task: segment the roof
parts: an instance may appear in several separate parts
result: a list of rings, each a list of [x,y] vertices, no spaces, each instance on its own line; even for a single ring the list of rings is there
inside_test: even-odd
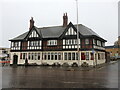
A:
[[[85,36],[89,36],[94,35],[100,37],[99,35],[89,28],[81,24],[78,25],[79,31],[80,33]],[[74,26],[77,28],[77,25]]]
[[[29,31],[26,32],[20,35],[19,36],[12,39],[9,41],[14,40],[23,40],[25,38]]]
[[[45,27],[39,28],[35,27],[35,28],[39,34],[40,34],[42,38],[59,38],[63,33],[67,27],[59,26],[55,26],[51,27]],[[80,33],[84,36],[90,36],[94,35],[99,37],[102,38],[92,30],[89,28],[81,24],[78,25],[79,30]],[[10,41],[15,40],[21,40],[25,39],[25,38],[27,35],[29,31],[27,32],[26,32],[22,34],[17,37],[10,40]],[[77,25],[76,25],[74,25],[76,29]],[[68,24],[73,24],[71,22]]]
[[[60,36],[64,31],[66,27],[60,26],[55,26],[53,27],[47,27],[39,28],[39,31],[41,31],[42,37],[45,38],[56,38],[60,37]]]

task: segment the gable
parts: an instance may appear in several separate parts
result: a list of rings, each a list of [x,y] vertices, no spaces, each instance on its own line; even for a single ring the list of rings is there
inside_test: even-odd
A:
[[[28,33],[25,38],[25,39],[32,38],[41,38],[40,34],[39,34],[38,30],[35,29],[37,28],[32,28]]]
[[[76,37],[77,35],[77,30],[75,26],[70,22],[67,26],[64,31],[60,37],[61,38],[66,38],[68,35],[68,37],[71,36]],[[79,32],[80,36],[82,35],[80,34]]]
[[[66,33],[64,34],[67,35],[77,35],[76,31],[72,28],[74,27],[70,27]]]
[[[37,34],[36,30],[34,30],[30,33],[29,38],[38,37],[39,37],[38,32]]]

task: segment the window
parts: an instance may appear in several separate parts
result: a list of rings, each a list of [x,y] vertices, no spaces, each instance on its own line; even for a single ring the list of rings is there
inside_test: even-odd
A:
[[[14,47],[18,47],[19,46],[19,42],[12,42],[12,46]]]
[[[17,42],[15,42],[15,47],[18,47],[19,45],[19,43]]]
[[[38,60],[40,60],[40,53],[38,53]]]
[[[37,53],[34,54],[35,60],[37,60]]]
[[[29,44],[29,46],[40,46],[40,41],[30,41]]]
[[[66,40],[66,45],[69,45],[68,40]]]
[[[73,30],[72,28],[68,29],[70,30],[70,33],[68,34],[73,35],[72,31],[73,33],[72,29]]]
[[[72,53],[72,60],[75,60],[75,53]]]
[[[23,59],[25,59],[25,53],[23,53]]]
[[[44,59],[47,60],[47,56],[45,52],[44,55]]]
[[[89,59],[94,60],[94,53],[91,52],[90,54],[91,58]]]
[[[30,56],[31,56],[29,52],[28,57],[29,61],[30,60]]]
[[[105,54],[103,52],[103,59],[105,59]]]
[[[85,39],[85,44],[89,44],[89,39]]]
[[[86,60],[89,60],[89,52],[86,52]]]
[[[100,60],[100,53],[98,53],[98,60]]]
[[[61,60],[61,53],[58,53],[58,60]]]
[[[77,39],[74,39],[74,44],[77,44]]]
[[[39,46],[39,41],[36,41],[36,46]]]
[[[93,41],[94,46],[96,43],[94,38]]]
[[[20,53],[20,59],[22,59],[22,53]]]
[[[63,40],[63,45],[65,45],[65,40]]]
[[[30,41],[29,44],[29,46],[34,46],[33,43],[33,41]]]
[[[101,46],[101,41],[97,40],[97,45],[100,46]]]
[[[67,60],[67,53],[64,53],[64,60]]]
[[[71,60],[71,53],[68,53],[68,60]]]
[[[50,53],[48,53],[48,60],[50,60]]]
[[[85,53],[81,53],[81,60],[85,60]]]
[[[55,59],[54,58],[54,54],[52,52],[51,54],[51,60]]]
[[[47,45],[57,45],[57,40],[48,40],[47,43]]]
[[[105,46],[105,42],[102,42],[102,46],[104,47]]]
[[[31,59],[33,60],[34,59],[34,55],[33,52],[31,56],[33,57]]]
[[[70,41],[73,43],[71,44],[74,44],[74,40]]]
[[[72,44],[70,39],[69,41],[68,39],[69,44],[71,45]]]
[[[76,60],[78,60],[78,53],[76,53]]]
[[[66,40],[66,45],[73,45],[77,44],[77,39],[70,39]],[[79,45],[80,43],[80,38],[79,40]]]
[[[57,53],[55,53],[55,60],[57,60]]]

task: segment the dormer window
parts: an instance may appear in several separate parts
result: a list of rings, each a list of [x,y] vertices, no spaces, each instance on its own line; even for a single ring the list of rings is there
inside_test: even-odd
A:
[[[57,40],[48,40],[47,43],[47,45],[53,46],[51,45],[57,45]]]

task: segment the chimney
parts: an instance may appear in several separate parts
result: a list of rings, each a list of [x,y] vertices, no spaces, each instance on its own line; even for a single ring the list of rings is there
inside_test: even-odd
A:
[[[34,25],[34,21],[32,16],[30,20],[30,25],[29,30],[31,30]]]
[[[63,18],[63,27],[66,27],[68,23],[68,18],[67,13],[64,13]]]

